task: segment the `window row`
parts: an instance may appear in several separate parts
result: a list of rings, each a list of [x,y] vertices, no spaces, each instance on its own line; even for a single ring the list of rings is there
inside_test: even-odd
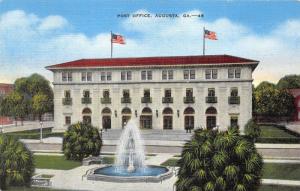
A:
[[[229,104],[239,104],[240,102],[240,98],[238,94],[238,88],[234,87],[230,89]],[[215,91],[215,88],[208,88],[208,93],[206,99],[206,103],[218,103]],[[184,103],[193,103],[195,102],[195,98],[193,94],[193,88],[186,88],[184,100]],[[173,103],[172,90],[168,88],[164,90],[164,97],[162,97],[162,103]],[[152,103],[152,99],[150,89],[144,89],[143,96],[141,99],[141,103]],[[104,89],[106,90],[103,90],[103,94],[100,102],[106,104],[111,103],[110,92],[108,89]],[[128,89],[124,89],[122,93],[123,97],[121,98],[121,102],[124,103],[131,103],[130,90]],[[84,90],[83,92],[82,103],[86,104],[90,104],[91,102],[90,91],[88,90]],[[63,104],[66,105],[70,105],[72,104],[72,100],[70,90],[66,90],[68,91],[65,91],[65,96],[63,99]]]
[[[195,127],[195,111],[193,107],[188,107],[183,111],[184,121],[184,130],[189,131],[196,128],[201,128],[199,127]],[[141,111],[140,118],[140,129],[152,129],[153,113],[150,107],[146,107]],[[216,108],[212,107],[208,107],[205,112],[206,116],[206,129],[210,130],[216,128],[220,128],[217,124],[217,117],[218,113]],[[163,129],[173,129],[173,119],[175,116],[172,108],[167,107],[162,110],[163,125]],[[102,110],[102,129],[111,129],[112,116],[113,112],[110,108],[107,107]],[[130,108],[126,107],[121,110],[121,118],[122,128],[124,128],[132,116],[133,115],[138,116],[137,111],[132,112]],[[84,108],[82,112],[82,121],[85,123],[91,124],[92,120],[92,111],[88,108]],[[230,115],[230,127],[239,127],[238,115]],[[65,116],[65,125],[71,125],[71,116]],[[116,109],[113,114],[116,118],[118,117]],[[180,112],[181,111],[177,110],[177,117],[180,117]],[[156,110],[156,117],[158,117],[158,110]]]
[[[229,68],[228,71],[228,77],[229,79],[236,78],[241,78],[241,69],[239,68]],[[192,80],[196,79],[196,72],[193,68],[188,70],[183,70],[183,79],[188,80]],[[218,69],[206,69],[205,72],[205,79],[218,79]],[[173,80],[174,78],[174,71],[172,70],[162,70],[161,73],[161,79],[164,80]],[[141,72],[141,80],[152,80],[153,78],[152,71],[150,70],[144,70],[142,71]],[[92,76],[92,72],[81,72],[81,81],[86,82],[88,82],[93,81]],[[111,81],[112,79],[112,72],[104,72],[104,71],[100,73],[100,81]],[[128,81],[132,80],[132,71],[122,71],[121,74],[121,80],[124,81]],[[62,72],[62,81],[72,81],[72,72]]]

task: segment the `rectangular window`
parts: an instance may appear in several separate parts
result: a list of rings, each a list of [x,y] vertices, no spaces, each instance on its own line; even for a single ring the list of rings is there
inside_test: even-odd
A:
[[[173,70],[168,70],[168,79],[171,80],[173,79]]]
[[[86,75],[88,74],[86,72],[82,72],[81,75],[81,81],[86,81],[87,77]]]
[[[92,72],[87,72],[87,81],[92,81]]]
[[[68,80],[67,77],[67,73],[66,72],[62,72],[62,81],[67,81]]]
[[[90,91],[88,90],[84,90],[83,94],[84,98],[89,98],[90,96]]]
[[[70,125],[71,123],[71,116],[65,116],[65,125]]]
[[[106,76],[105,72],[101,72],[101,81],[105,81],[106,80]]]
[[[125,98],[129,98],[130,96],[129,90],[128,89],[124,89],[126,90],[123,90],[123,97]]]
[[[162,80],[167,80],[167,70],[163,70],[162,73]]]
[[[171,94],[171,89],[165,89],[165,97],[172,97]]]
[[[228,78],[234,78],[234,70],[235,69],[232,68],[228,69]]]
[[[238,116],[231,116],[230,119],[230,126],[233,127],[238,127]]]
[[[127,72],[123,71],[121,73],[121,80],[126,80],[126,73]]]
[[[145,89],[144,92],[144,97],[150,97],[150,89]]]
[[[186,91],[186,97],[193,97],[193,89],[191,88],[187,88]]]
[[[109,90],[103,90],[103,97],[105,98],[109,98],[110,95]]]
[[[72,81],[72,72],[68,72],[68,81]]]
[[[146,71],[142,71],[141,74],[141,78],[142,80],[146,80]]]
[[[184,70],[184,79],[189,79],[189,70]]]
[[[215,95],[215,89],[213,88],[209,88],[208,91],[208,96],[210,97],[214,97]]]
[[[235,97],[239,96],[238,95],[238,88],[231,88],[230,95],[230,96]]]
[[[190,70],[190,79],[195,79],[195,70]]]
[[[237,68],[236,70],[235,68],[235,78],[240,78],[241,74],[241,69]]]
[[[70,90],[66,90],[65,93],[65,98],[71,98],[71,95]]]
[[[205,70],[205,79],[211,79],[211,70],[207,69],[209,70]]]
[[[111,72],[107,72],[107,81],[111,81],[112,77],[112,73]]]
[[[217,79],[218,77],[218,70],[217,69],[213,69],[212,72],[212,79]]]
[[[147,71],[147,80],[152,80],[152,71]]]
[[[127,80],[132,80],[132,72],[131,71],[127,71]]]

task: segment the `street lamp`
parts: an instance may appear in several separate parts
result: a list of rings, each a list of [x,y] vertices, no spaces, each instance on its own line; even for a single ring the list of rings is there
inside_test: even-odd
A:
[[[43,140],[41,139],[43,139],[42,135],[43,123],[44,122],[40,121],[40,141],[42,144]]]

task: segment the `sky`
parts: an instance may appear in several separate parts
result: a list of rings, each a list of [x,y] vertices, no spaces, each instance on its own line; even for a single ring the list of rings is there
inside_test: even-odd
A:
[[[227,54],[261,61],[253,74],[255,84],[266,80],[276,83],[282,76],[290,74],[300,74],[300,0],[282,1],[242,1],[232,0],[226,1],[166,0],[141,0],[137,1],[129,0],[124,1],[96,0],[0,0],[0,83],[13,83],[16,78],[27,76],[33,73],[40,73],[52,81],[52,73],[46,70],[45,66],[83,58],[103,58],[110,57],[110,31],[124,36],[126,40],[126,45],[114,45],[114,57],[167,56],[192,55],[202,55],[202,45],[203,27],[217,33],[218,41],[206,41],[206,55]],[[154,16],[158,14],[179,14],[177,18],[159,18]],[[150,14],[152,18],[142,17],[133,17],[134,14]],[[183,17],[184,13],[192,15],[203,14],[205,17]],[[117,17],[121,14],[129,14],[129,17]]]

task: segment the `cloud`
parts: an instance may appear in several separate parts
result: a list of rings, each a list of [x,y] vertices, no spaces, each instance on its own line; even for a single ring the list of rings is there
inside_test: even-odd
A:
[[[265,80],[276,81],[284,75],[294,73],[299,70],[300,53],[300,20],[295,19],[285,21],[267,33],[261,35],[241,23],[235,22],[225,17],[210,21],[204,19],[194,18],[134,18],[130,17],[122,22],[121,26],[124,30],[124,34],[134,34],[134,36],[126,36],[126,45],[114,45],[114,51],[115,57],[156,56],[183,55],[197,55],[202,54],[202,35],[203,27],[217,32],[218,41],[206,41],[206,54],[229,54],[262,61],[254,73],[255,83]],[[4,13],[0,17],[0,59],[2,63],[2,69],[0,73],[3,79],[13,81],[14,78],[27,75],[33,72],[39,72],[46,76],[51,80],[53,75],[44,69],[46,65],[84,58],[98,58],[110,56],[110,33],[100,33],[94,36],[88,36],[82,33],[73,33],[70,28],[71,24],[67,19],[57,15],[52,15],[42,18],[34,14],[27,13],[21,10],[16,10]],[[197,14],[201,14],[200,10],[192,10],[184,13]],[[145,13],[154,14],[146,10],[139,10],[134,13]],[[13,69],[18,67],[18,71]]]
[[[58,15],[54,16],[49,16],[42,20],[42,21],[38,27],[39,30],[43,31],[48,30],[59,29],[65,27],[67,24],[68,23],[66,19],[60,16],[56,16]]]

